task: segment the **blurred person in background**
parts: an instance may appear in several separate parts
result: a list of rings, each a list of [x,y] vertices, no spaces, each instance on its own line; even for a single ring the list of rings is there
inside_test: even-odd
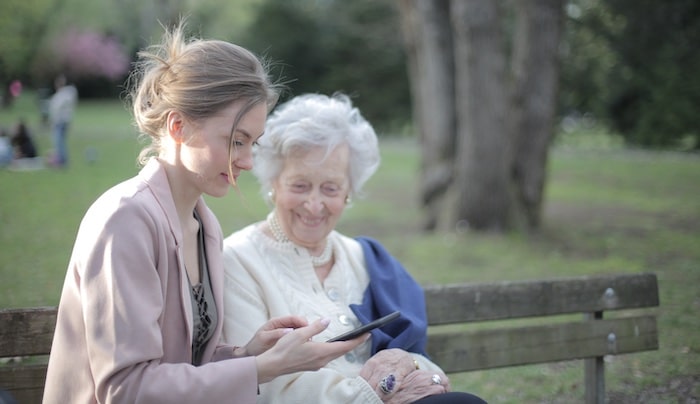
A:
[[[11,141],[13,147],[15,159],[33,159],[38,157],[37,147],[30,131],[24,120],[20,120],[16,125],[14,131]]]
[[[67,142],[68,130],[73,118],[76,105],[78,101],[78,93],[76,87],[67,83],[65,75],[58,75],[54,82],[55,92],[49,100],[48,105],[49,120],[54,151],[50,161],[51,165],[57,167],[65,167],[68,163],[68,153]]]
[[[13,158],[13,148],[11,143],[11,139],[7,131],[4,127],[0,127],[0,167],[4,167],[8,166],[11,162]]]

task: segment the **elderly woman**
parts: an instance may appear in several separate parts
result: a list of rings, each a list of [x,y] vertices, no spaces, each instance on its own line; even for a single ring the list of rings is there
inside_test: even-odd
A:
[[[394,311],[401,311],[400,318],[379,329],[374,330],[370,340],[316,372],[300,372],[282,376],[260,387],[260,402],[277,403],[337,403],[484,402],[480,398],[466,393],[450,392],[450,383],[443,371],[425,356],[426,320],[422,289],[390,254],[377,242],[368,238],[350,238],[333,230],[351,199],[359,195],[362,187],[376,170],[380,161],[377,138],[374,130],[346,96],[339,94],[332,97],[308,94],[299,96],[280,106],[267,122],[266,131],[254,153],[254,173],[261,184],[263,193],[273,208],[265,221],[253,224],[229,236],[224,243],[225,284],[224,337],[231,344],[245,344],[262,324],[275,316],[300,315],[311,321],[320,318],[331,319],[329,327],[313,339],[323,341]]]

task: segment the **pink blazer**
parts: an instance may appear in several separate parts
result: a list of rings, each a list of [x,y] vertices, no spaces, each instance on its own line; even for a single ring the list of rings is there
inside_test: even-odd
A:
[[[152,159],[137,176],[113,187],[95,201],[82,220],[71,257],[59,305],[57,322],[48,369],[43,403],[154,403],[158,402],[225,403],[254,403],[257,396],[257,371],[254,357],[231,359],[233,347],[219,344],[222,330],[222,320],[217,324],[214,334],[205,350],[203,366],[191,366],[191,348],[193,321],[188,282],[182,257],[182,234],[165,171],[157,159]],[[205,245],[218,318],[223,319],[223,292],[222,231],[215,216],[200,197],[196,207],[205,229]]]

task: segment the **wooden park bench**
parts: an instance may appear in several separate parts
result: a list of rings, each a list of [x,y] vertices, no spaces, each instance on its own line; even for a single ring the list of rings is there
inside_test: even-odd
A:
[[[514,281],[456,284],[425,287],[429,324],[428,355],[448,373],[583,359],[586,403],[605,403],[605,378],[603,357],[658,349],[658,337],[655,312],[648,310],[660,304],[656,274],[627,274],[623,275],[607,275],[527,281]],[[46,356],[50,351],[56,316],[56,307],[0,310],[0,357],[22,357],[20,361],[0,365],[0,389],[9,391],[20,404],[41,402],[46,372]],[[603,319],[603,312],[620,312]],[[525,324],[519,319],[532,318]],[[510,320],[504,323],[493,320]]]

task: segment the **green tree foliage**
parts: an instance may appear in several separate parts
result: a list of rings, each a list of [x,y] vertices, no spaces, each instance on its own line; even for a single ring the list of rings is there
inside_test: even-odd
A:
[[[7,83],[15,79],[19,79],[26,83],[30,80],[29,67],[41,45],[41,42],[49,24],[51,14],[62,4],[63,0],[36,0],[32,1],[18,0],[2,0],[0,4],[0,83],[4,91],[7,87]]]
[[[287,84],[288,91],[282,99],[305,92],[317,92],[329,94],[336,91],[349,93],[367,118],[381,129],[393,128],[410,120],[410,97],[405,58],[397,14],[392,0],[317,1],[289,0],[265,0],[261,4],[246,36],[241,44],[268,58],[273,64],[275,75]]]
[[[114,59],[131,58],[142,46],[158,39],[162,32],[159,22],[167,25],[173,22],[181,15],[186,15],[186,0],[146,2],[138,0],[1,0],[0,5],[0,83],[4,88],[10,80],[19,79],[29,88],[39,89],[43,92],[49,92],[56,74],[64,73],[78,86],[81,97],[114,97],[120,93],[124,75],[114,76],[112,68],[117,64],[122,65],[121,61],[114,63]],[[81,40],[63,41],[72,32],[90,33],[104,39],[87,45]],[[85,69],[89,63],[102,65],[101,71],[93,68]],[[84,51],[85,55],[76,55],[74,51]],[[67,45],[72,45],[72,49],[67,49]]]
[[[565,108],[589,111],[608,122],[612,129],[622,134],[631,143],[644,146],[661,147],[673,145],[688,135],[700,136],[700,122],[697,118],[700,96],[700,3],[696,0],[674,0],[661,2],[652,0],[580,0],[570,2],[570,21],[564,65],[563,87],[565,96],[562,100]]]

